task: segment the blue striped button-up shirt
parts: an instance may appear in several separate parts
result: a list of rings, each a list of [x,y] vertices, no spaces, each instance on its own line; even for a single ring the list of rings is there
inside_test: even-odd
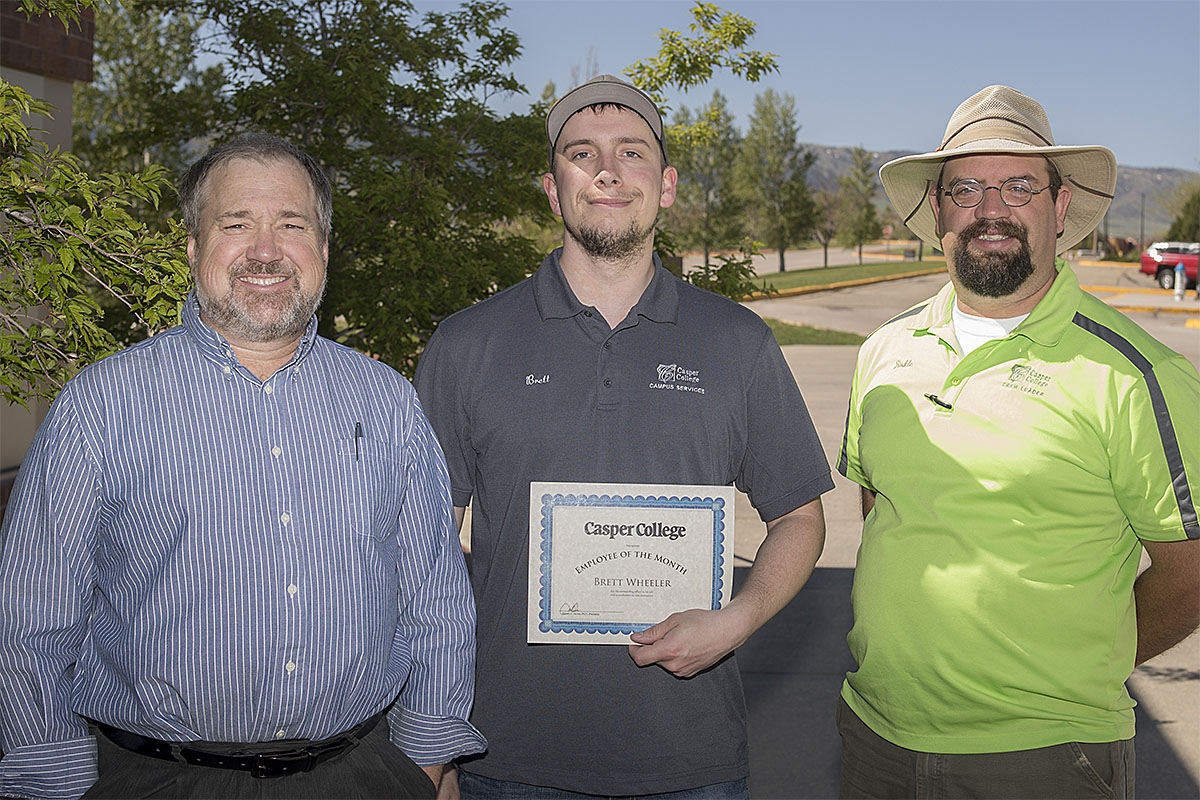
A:
[[[486,741],[466,720],[473,698],[474,608],[456,532],[443,457],[409,382],[387,366],[315,335],[314,319],[291,362],[264,382],[240,365],[226,341],[200,321],[193,297],[186,306],[182,325],[85,369],[60,392],[23,463],[0,537],[0,776],[0,795],[76,798],[96,778],[95,747],[84,717],[159,739],[252,742],[335,736],[388,706],[392,741],[421,765],[483,750]]]

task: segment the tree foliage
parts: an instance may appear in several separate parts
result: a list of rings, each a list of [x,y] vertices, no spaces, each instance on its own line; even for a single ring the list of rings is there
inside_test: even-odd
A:
[[[852,150],[852,164],[849,172],[838,180],[838,193],[840,210],[839,229],[839,239],[845,247],[858,248],[859,262],[862,263],[862,245],[881,237],[882,228],[874,201],[876,186],[871,153],[860,146]]]
[[[1193,185],[1189,191],[1181,192],[1182,200],[1178,213],[1173,221],[1167,234],[1167,240],[1174,241],[1195,242],[1200,240],[1200,182]]]
[[[685,274],[684,279],[693,285],[736,300],[741,300],[758,292],[762,292],[769,296],[777,292],[770,284],[763,283],[758,279],[754,266],[754,258],[758,256],[760,243],[745,238],[740,245],[738,254],[722,254],[717,257],[717,264],[713,265],[707,260],[700,266]]]
[[[765,75],[778,70],[775,54],[745,49],[757,29],[751,20],[733,12],[726,12],[713,3],[697,2],[691,10],[694,21],[689,25],[690,37],[681,32],[665,29],[659,32],[660,50],[656,56],[639,61],[625,71],[634,83],[652,96],[665,109],[665,99],[660,92],[669,85],[685,90],[705,84],[717,70],[725,69],[750,82],[757,82]]]
[[[179,176],[194,153],[188,151],[189,140],[206,134],[209,120],[220,103],[224,78],[221,66],[213,65],[201,71],[195,64],[201,20],[190,12],[168,13],[139,5],[137,0],[102,0],[95,12],[94,81],[77,85],[74,90],[72,151],[91,172],[134,171],[156,164]],[[144,213],[148,221],[162,223],[174,209],[173,201],[160,206],[157,214]]]
[[[181,228],[173,224],[162,232],[151,230],[129,213],[133,202],[157,205],[167,185],[163,168],[153,166],[139,173],[108,173],[90,177],[75,157],[53,150],[32,135],[26,120],[30,114],[50,115],[49,105],[32,99],[24,90],[0,80],[0,388],[6,401],[27,404],[32,397],[50,399],[81,366],[115,352],[129,342],[175,324],[189,283]],[[109,300],[127,313],[125,328],[114,331],[105,326],[101,300]]]
[[[785,270],[784,254],[787,248],[803,241],[811,235],[815,217],[815,207],[807,185],[807,174],[816,157],[798,142],[799,127],[796,122],[794,97],[787,94],[780,95],[769,89],[755,98],[753,114],[737,162],[739,181],[750,201],[755,236],[778,250],[780,272]]]
[[[738,244],[745,236],[743,216],[744,205],[735,185],[733,167],[742,141],[723,95],[715,91],[711,102],[694,113],[684,106],[677,112],[669,129],[671,159],[679,174],[675,203],[666,212],[667,223],[676,234],[679,244],[690,249],[702,250],[704,267],[709,267],[711,251]]]

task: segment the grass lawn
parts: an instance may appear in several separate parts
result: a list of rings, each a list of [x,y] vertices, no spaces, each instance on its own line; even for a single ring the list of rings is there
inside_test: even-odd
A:
[[[763,318],[772,330],[780,346],[799,344],[842,345],[857,345],[862,343],[866,337],[853,333],[837,331],[805,325],[798,325],[771,318]]]
[[[760,279],[757,283],[771,285],[776,291],[862,279],[887,277],[946,268],[944,262],[939,261],[894,261],[836,266],[825,268],[809,268],[780,273],[773,273]]]

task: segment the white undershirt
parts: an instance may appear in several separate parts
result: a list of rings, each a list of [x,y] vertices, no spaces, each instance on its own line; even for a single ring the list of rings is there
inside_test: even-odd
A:
[[[987,342],[1008,336],[1029,314],[1006,318],[990,318],[975,316],[963,312],[955,301],[952,310],[952,320],[956,337],[963,351],[964,356]]]

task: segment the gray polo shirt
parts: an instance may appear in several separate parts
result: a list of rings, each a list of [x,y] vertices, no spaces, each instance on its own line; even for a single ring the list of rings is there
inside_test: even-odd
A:
[[[445,449],[455,506],[472,505],[472,577],[478,611],[476,697],[472,721],[489,739],[489,752],[464,768],[489,777],[597,794],[628,795],[667,792],[743,778],[748,774],[746,711],[739,674],[733,657],[689,680],[679,680],[659,667],[637,668],[624,646],[530,645],[526,643],[528,503],[530,481],[658,483],[735,485],[746,493],[765,522],[782,516],[833,488],[828,464],[794,379],[768,327],[756,315],[733,302],[680,281],[656,263],[653,280],[625,320],[611,330],[599,312],[578,302],[560,269],[557,249],[532,277],[443,321],[422,355],[415,380],[423,407]]]

